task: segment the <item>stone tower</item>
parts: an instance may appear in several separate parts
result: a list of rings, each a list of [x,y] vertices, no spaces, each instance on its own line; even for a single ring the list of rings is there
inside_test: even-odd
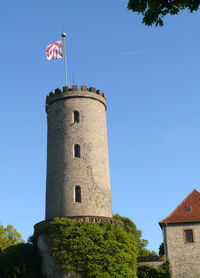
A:
[[[105,96],[101,90],[97,90],[92,87],[81,86],[81,90],[78,90],[78,86],[74,85],[70,88],[66,86],[62,89],[57,89],[49,94],[46,99],[46,107],[48,126],[47,153],[46,203],[45,220],[36,224],[34,227],[35,235],[38,240],[38,244],[42,257],[42,263],[43,273],[48,278],[65,278],[69,277],[77,278],[82,277],[77,273],[59,274],[55,267],[54,261],[49,251],[48,242],[48,236],[45,232],[49,222],[55,217],[68,217],[80,222],[100,222],[104,221],[112,223],[121,222],[112,218],[111,194],[109,170],[106,118],[106,103]]]
[[[58,89],[48,95],[46,101],[46,108],[48,124],[47,155],[46,205],[46,220],[56,217],[85,217],[89,216],[98,217],[112,217],[110,181],[109,170],[107,137],[106,120],[106,103],[104,94],[99,90],[92,88],[88,90],[86,86],[81,86],[80,92],[74,84],[71,89],[65,86],[62,91]]]

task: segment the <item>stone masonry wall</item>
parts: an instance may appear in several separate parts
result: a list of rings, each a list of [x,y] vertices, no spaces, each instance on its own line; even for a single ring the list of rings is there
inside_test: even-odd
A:
[[[200,278],[200,224],[193,224],[169,224],[163,228],[165,248],[167,252],[166,251],[167,258],[170,262],[173,274],[173,278]],[[194,241],[193,243],[185,243],[184,236],[184,229],[193,229]]]
[[[85,91],[70,91],[62,94],[56,102],[56,96],[52,96],[53,102],[47,101],[48,128],[47,161],[47,174],[46,197],[46,219],[50,219],[55,217],[80,216],[99,216],[112,217],[111,196],[108,154],[105,98],[87,90]],[[75,202],[75,186],[81,186],[82,203]],[[74,144],[80,144],[81,158],[74,157]],[[79,111],[80,117],[79,123],[73,123],[73,114],[75,110]]]

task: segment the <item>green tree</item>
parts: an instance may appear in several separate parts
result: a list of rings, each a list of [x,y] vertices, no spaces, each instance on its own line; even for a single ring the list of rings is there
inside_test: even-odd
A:
[[[144,239],[142,239],[142,231],[137,229],[137,228],[133,221],[130,219],[126,217],[123,217],[118,214],[115,214],[113,217],[116,219],[121,220],[124,224],[125,230],[135,238],[137,243],[138,255],[139,257],[150,256],[157,256],[157,253],[154,251],[149,251],[146,247],[148,244],[149,243],[148,240]]]
[[[174,15],[178,14],[180,11],[188,9],[190,12],[197,11],[200,5],[200,0],[129,0],[128,5],[128,9],[138,13],[138,14],[142,14],[143,18],[142,22],[146,25],[151,26],[154,24],[157,26],[163,26],[163,17],[167,15],[167,14]]]
[[[162,242],[159,247],[159,255],[160,257],[164,255],[165,254],[164,249],[164,243]]]
[[[5,229],[0,223],[0,250],[2,251],[8,247],[12,245],[17,245],[15,244],[23,243],[24,241],[22,238],[22,237],[15,228],[11,225],[8,225]]]
[[[58,269],[64,272],[77,272],[88,278],[122,278],[120,277],[129,278],[136,278],[137,260],[137,245],[135,237],[132,234],[128,233],[118,224],[113,225],[107,222],[101,223],[80,223],[70,219],[64,218],[55,218],[50,224],[48,231],[50,236],[50,247],[52,255],[55,259]]]
[[[13,245],[5,249],[4,250],[4,251],[0,253],[0,277],[3,278],[41,278],[43,277],[41,273],[41,260],[39,252],[36,246],[33,245],[29,243],[21,243],[17,245]]]
[[[0,278],[42,278],[41,269],[41,260],[39,252],[37,248],[37,240],[33,237],[30,238],[28,243],[25,244],[23,238],[12,225],[8,225],[5,229],[1,224],[0,227]]]

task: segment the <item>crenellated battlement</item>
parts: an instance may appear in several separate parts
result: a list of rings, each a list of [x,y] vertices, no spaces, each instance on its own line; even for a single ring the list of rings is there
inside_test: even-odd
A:
[[[106,108],[106,104],[105,99],[106,101],[105,94],[99,89],[97,89],[93,87],[89,87],[89,88],[85,85],[81,85],[80,91],[78,88],[78,85],[72,85],[72,87],[66,86],[63,87],[63,89],[58,88],[48,94],[46,98],[46,108],[54,102],[58,100],[60,100],[64,98],[83,97],[92,98],[98,100],[104,104]]]

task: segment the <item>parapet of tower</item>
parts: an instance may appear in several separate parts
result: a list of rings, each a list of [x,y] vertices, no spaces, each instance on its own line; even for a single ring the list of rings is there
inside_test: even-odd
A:
[[[105,217],[112,218],[111,194],[109,168],[106,120],[106,103],[105,96],[101,90],[97,90],[92,87],[82,86],[80,91],[77,86],[73,84],[72,88],[67,87],[50,92],[46,99],[46,108],[48,124],[47,155],[46,205],[46,221],[55,217]]]
[[[103,102],[106,107],[105,96],[105,95],[100,89],[96,90],[96,88],[92,87],[91,86],[88,90],[87,86],[83,85],[81,86],[81,90],[79,91],[77,85],[72,85],[72,87],[64,86],[62,91],[60,88],[55,89],[55,91],[52,91],[47,95],[46,100],[46,107],[48,107],[48,105],[57,100],[60,99],[68,97],[73,97],[74,93],[76,96],[77,97],[84,97],[93,98],[95,94],[100,96],[104,98]],[[102,102],[102,98],[97,98],[98,100]],[[93,93],[88,95],[87,93]]]

